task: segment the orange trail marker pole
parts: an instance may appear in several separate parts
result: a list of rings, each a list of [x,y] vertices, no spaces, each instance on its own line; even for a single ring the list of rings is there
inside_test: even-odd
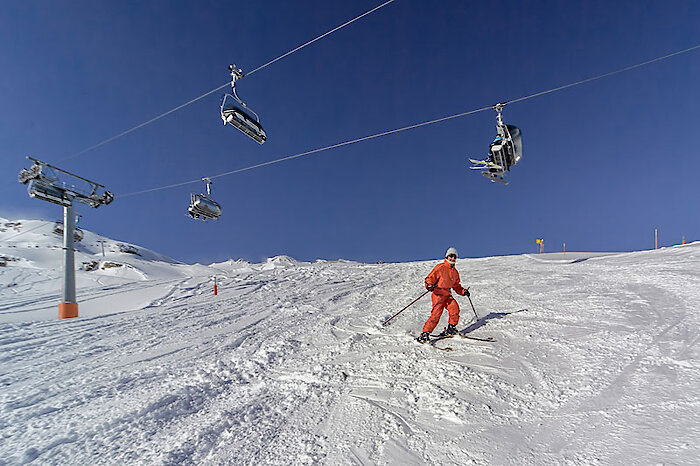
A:
[[[658,249],[658,230],[659,229],[655,228],[655,249]]]
[[[217,283],[216,277],[214,277],[214,295],[216,296],[218,294]]]

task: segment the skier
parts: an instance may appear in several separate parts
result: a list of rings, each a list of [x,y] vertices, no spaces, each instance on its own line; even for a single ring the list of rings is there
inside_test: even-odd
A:
[[[498,135],[496,135],[496,136],[490,145],[490,153],[496,152],[500,150],[502,150],[501,149],[503,145],[503,140],[502,136]]]
[[[425,279],[425,285],[427,290],[432,292],[432,310],[430,316],[424,325],[422,333],[417,339],[418,342],[423,343],[429,341],[430,334],[436,327],[440,319],[445,308],[448,310],[449,316],[448,326],[444,332],[445,335],[455,335],[458,333],[456,326],[459,321],[460,307],[452,295],[450,290],[453,289],[460,295],[465,296],[470,296],[469,292],[460,283],[460,276],[455,266],[458,255],[456,248],[450,247],[446,252],[445,257],[445,261],[435,266]]]

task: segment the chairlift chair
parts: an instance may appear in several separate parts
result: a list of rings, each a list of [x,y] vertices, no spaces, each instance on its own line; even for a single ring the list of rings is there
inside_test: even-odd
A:
[[[497,128],[498,134],[490,146],[490,155],[492,162],[501,166],[507,171],[510,171],[510,167],[516,164],[520,159],[522,155],[522,135],[521,131],[518,127],[511,125],[499,125]]]
[[[504,174],[522,158],[522,132],[518,127],[504,123],[502,117],[502,109],[505,104],[497,104],[494,108],[497,112],[497,134],[490,146],[489,151],[489,157],[484,160],[469,160],[476,165],[470,168],[482,170],[482,174],[493,181],[497,181],[507,185],[508,183],[504,178]]]
[[[56,221],[54,224],[54,228],[53,232],[57,235],[62,237],[64,233],[63,221]],[[84,238],[84,233],[82,229],[76,226],[74,228],[74,242],[81,242]]]
[[[210,186],[212,182],[208,177],[203,179],[207,184],[207,195],[192,193],[190,206],[188,208],[189,215],[194,219],[200,219],[205,222],[208,219],[217,220],[221,214],[222,210],[220,204],[219,204],[211,198],[211,191]]]
[[[99,184],[31,157],[26,157],[34,162],[33,166],[28,169],[24,169],[19,173],[18,180],[21,184],[27,184],[29,196],[64,206],[71,206],[75,200],[94,208],[111,203],[115,196]],[[61,179],[67,175],[72,183],[84,184],[83,189]]]
[[[27,190],[30,196],[31,197],[46,201],[63,206],[70,206],[74,202],[70,192],[63,189],[61,189],[46,181],[41,179],[34,179],[29,181]]]
[[[238,129],[260,144],[263,144],[266,140],[266,134],[259,121],[258,115],[243,102],[237,95],[235,87],[235,82],[243,76],[241,70],[236,68],[235,65],[230,65],[229,69],[231,73],[232,81],[231,83],[232,93],[223,95],[220,109],[221,113],[221,117],[224,125],[229,124]]]

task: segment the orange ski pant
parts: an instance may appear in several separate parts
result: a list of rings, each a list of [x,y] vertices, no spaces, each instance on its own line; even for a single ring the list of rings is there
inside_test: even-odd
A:
[[[432,332],[438,324],[443,312],[445,308],[448,310],[449,316],[448,324],[457,325],[459,321],[460,308],[457,302],[452,295],[438,295],[434,292],[432,295],[432,301],[433,305],[430,317],[428,319],[425,323],[423,328],[423,332]]]

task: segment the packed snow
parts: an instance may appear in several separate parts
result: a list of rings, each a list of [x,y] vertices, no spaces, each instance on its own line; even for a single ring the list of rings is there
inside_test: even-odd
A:
[[[462,309],[459,329],[470,336],[495,338],[495,343],[456,338],[423,345],[414,341],[429,313],[430,299],[426,296],[383,327],[382,322],[424,292],[423,279],[439,260],[391,264],[367,264],[344,261],[299,262],[283,255],[258,264],[237,260],[208,265],[186,265],[140,247],[85,232],[76,253],[80,315],[78,319],[56,320],[61,276],[61,241],[52,222],[0,219],[0,464],[346,464],[350,465],[471,464],[539,465],[544,464],[697,464],[700,453],[700,355],[699,350],[700,242],[650,251],[614,254],[568,253],[461,259],[456,263],[464,285],[469,286],[478,321],[467,298],[456,297]],[[213,295],[213,277],[217,277],[218,295]],[[438,328],[446,326],[447,312]]]

